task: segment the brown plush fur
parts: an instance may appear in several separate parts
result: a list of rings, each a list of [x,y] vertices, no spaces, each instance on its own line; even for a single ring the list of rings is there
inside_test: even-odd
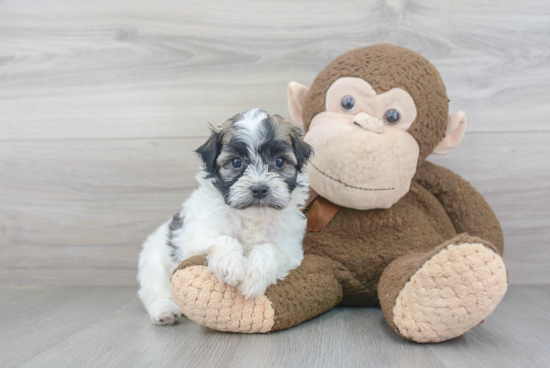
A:
[[[504,250],[504,242],[502,230],[498,221],[494,213],[481,194],[467,182],[451,171],[443,167],[435,165],[429,162],[426,162],[419,167],[413,180],[425,188],[434,195],[444,208],[453,225],[458,233],[465,233],[485,239],[494,245],[502,257]]]
[[[343,292],[337,277],[337,265],[329,259],[312,255],[306,255],[300,267],[292,272],[282,281],[278,283],[281,287],[269,288],[265,294],[272,303],[275,314],[275,322],[272,331],[286,329],[304,321],[312,318],[336,306],[342,299]]]
[[[417,116],[415,121],[409,129],[409,133],[416,139],[420,147],[419,164],[425,160],[445,134],[448,112],[448,100],[445,87],[438,72],[430,62],[415,52],[401,47],[387,44],[379,44],[349,51],[332,61],[315,79],[308,93],[303,110],[304,128],[306,132],[312,119],[319,113],[326,111],[326,93],[329,88],[339,77],[357,77],[369,82],[373,88],[378,94],[383,93],[393,88],[400,88],[408,92],[413,99],[417,108]]]
[[[308,232],[304,240],[304,249],[306,253],[324,256],[342,264],[357,281],[357,287],[344,293],[341,305],[348,306],[374,306],[379,304],[377,292],[378,283],[384,269],[396,258],[406,254],[429,251],[457,235],[459,231],[482,237],[491,241],[502,255],[503,248],[502,235],[499,223],[491,209],[476,190],[464,180],[450,171],[426,161],[419,169],[407,194],[389,209],[381,209],[362,211],[342,207],[322,232]],[[444,199],[440,200],[426,188],[438,188],[437,194]],[[476,203],[475,208],[468,207],[465,203]],[[348,279],[341,282],[348,283]]]

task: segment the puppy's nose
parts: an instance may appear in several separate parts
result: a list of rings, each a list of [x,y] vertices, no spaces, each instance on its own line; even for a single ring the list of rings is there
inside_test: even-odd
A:
[[[253,194],[254,197],[258,199],[261,199],[267,196],[269,189],[269,188],[267,185],[263,184],[260,184],[252,186],[251,190]]]
[[[357,125],[366,130],[379,134],[383,133],[384,129],[384,124],[382,121],[362,112],[358,114],[353,117],[353,123]]]

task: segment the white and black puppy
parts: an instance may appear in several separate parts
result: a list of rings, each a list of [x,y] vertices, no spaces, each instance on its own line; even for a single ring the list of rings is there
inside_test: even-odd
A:
[[[196,255],[207,255],[209,269],[221,282],[234,286],[247,298],[254,298],[263,295],[267,287],[282,279],[301,263],[303,256],[302,241],[306,226],[306,220],[300,209],[306,203],[308,192],[307,174],[301,171],[312,153],[312,148],[302,140],[303,134],[301,129],[277,115],[271,115],[257,108],[235,116],[213,131],[207,142],[196,150],[204,164],[196,178],[200,185],[185,202],[181,211],[159,228],[146,240],[140,257],[138,279],[141,287],[138,293],[153,322],[159,324],[170,324],[175,322],[182,313],[172,299],[170,278],[173,271],[181,261]]]

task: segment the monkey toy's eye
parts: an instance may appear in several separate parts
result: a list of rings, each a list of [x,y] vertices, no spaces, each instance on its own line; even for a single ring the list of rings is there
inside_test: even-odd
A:
[[[395,125],[398,123],[399,123],[401,117],[399,112],[398,111],[394,109],[389,109],[391,110],[386,111],[384,115],[384,119],[387,124],[390,125]]]
[[[354,97],[350,96],[351,95],[347,95],[343,97],[341,101],[341,105],[344,110],[348,112],[353,110],[355,106],[355,101]]]
[[[237,169],[241,168],[243,163],[242,162],[241,158],[237,157],[234,157],[231,161],[231,166],[236,169]]]
[[[286,162],[284,158],[279,156],[275,160],[275,164],[277,168],[282,168],[284,167]]]

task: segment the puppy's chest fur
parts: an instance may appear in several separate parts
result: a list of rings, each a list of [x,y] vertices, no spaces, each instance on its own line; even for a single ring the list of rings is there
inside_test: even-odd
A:
[[[266,231],[269,225],[267,224],[270,222],[259,218],[242,218],[241,227],[240,231],[236,235],[237,239],[242,243],[244,254],[246,257],[254,246],[268,242],[268,239],[266,235]]]

